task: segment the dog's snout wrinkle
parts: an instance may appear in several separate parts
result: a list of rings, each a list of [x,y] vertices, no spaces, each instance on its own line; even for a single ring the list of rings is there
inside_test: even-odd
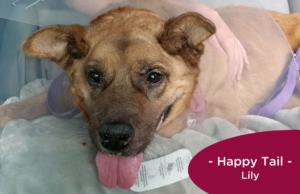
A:
[[[105,148],[111,151],[119,151],[127,147],[132,139],[134,132],[133,127],[128,123],[122,123],[118,122],[110,123],[106,122],[101,125],[99,129],[99,133],[101,145]]]

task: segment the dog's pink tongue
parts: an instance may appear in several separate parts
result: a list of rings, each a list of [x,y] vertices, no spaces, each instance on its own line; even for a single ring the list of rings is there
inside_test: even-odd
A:
[[[143,152],[135,156],[131,157],[123,157],[110,155],[106,155],[99,152],[98,153],[96,157],[96,165],[98,170],[98,174],[100,182],[106,187],[109,188],[113,188],[117,186],[117,185],[123,189],[127,189],[131,188],[134,184],[136,180],[139,169],[142,161],[143,156]]]

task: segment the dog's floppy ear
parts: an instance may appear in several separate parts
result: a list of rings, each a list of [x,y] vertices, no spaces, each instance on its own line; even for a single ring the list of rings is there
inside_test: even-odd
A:
[[[215,26],[212,22],[201,15],[197,13],[190,12],[181,15],[175,18],[172,18],[166,21],[162,34],[159,36],[158,40],[163,48],[171,55],[181,55],[184,61],[192,65],[198,65],[200,58],[204,51],[204,46],[202,42],[209,38],[213,34],[216,32]]]
[[[73,62],[74,59],[79,59],[84,57],[87,53],[89,49],[89,46],[84,37],[85,37],[87,29],[83,26],[77,25],[65,26],[59,25],[55,25],[44,28],[38,31],[33,34],[26,40],[22,46],[22,50],[28,55],[33,57],[44,58],[49,58],[58,63],[63,69],[67,69]]]

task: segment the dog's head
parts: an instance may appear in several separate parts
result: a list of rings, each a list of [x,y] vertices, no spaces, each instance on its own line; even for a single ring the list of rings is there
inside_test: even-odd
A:
[[[176,117],[188,106],[197,82],[199,71],[198,64],[204,49],[202,42],[211,36],[216,31],[213,23],[199,14],[195,13],[187,13],[166,21],[160,16],[148,10],[143,9],[119,8],[100,16],[91,22],[89,26],[81,26],[77,25],[65,26],[57,25],[44,28],[31,35],[25,42],[22,48],[24,52],[33,57],[50,58],[66,71],[71,81],[71,92],[75,96],[77,105],[89,121],[89,132],[92,140],[99,151],[108,154],[127,156],[133,156],[143,151],[153,138],[159,125],[164,125]]]

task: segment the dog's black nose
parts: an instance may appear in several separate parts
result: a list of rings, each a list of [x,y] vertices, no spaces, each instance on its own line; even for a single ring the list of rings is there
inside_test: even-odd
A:
[[[130,124],[126,123],[103,123],[100,127],[99,131],[100,141],[103,147],[104,147],[109,150],[114,151],[118,151],[126,147],[130,142],[133,136],[134,132],[133,128]]]

